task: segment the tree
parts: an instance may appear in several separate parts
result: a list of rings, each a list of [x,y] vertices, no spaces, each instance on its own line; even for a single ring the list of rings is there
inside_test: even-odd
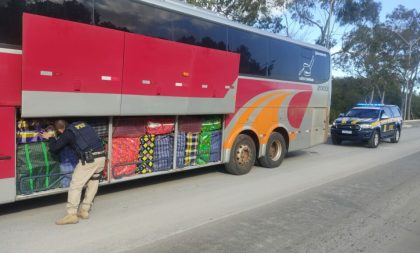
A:
[[[404,82],[401,83],[402,89],[402,103],[407,110],[404,110],[405,118],[410,118],[411,114],[412,98],[416,84],[419,80],[420,50],[419,42],[420,38],[420,13],[415,9],[408,10],[403,6],[399,5],[390,15],[387,15],[387,19],[384,26],[392,32],[392,36],[398,44],[399,48],[398,56],[398,65],[396,69],[397,73]]]
[[[343,47],[342,52],[336,62],[348,73],[369,79],[372,91],[377,91],[382,101],[384,101],[385,95],[392,91],[401,95],[400,102],[405,116],[410,114],[410,109],[404,111],[405,103],[410,106],[415,82],[418,78],[418,71],[420,58],[418,45],[414,43],[420,34],[418,22],[420,21],[418,13],[414,10],[407,11],[404,7],[400,6],[390,15],[388,15],[385,23],[378,23],[372,26],[368,26],[363,24],[357,26],[343,38]]]
[[[282,23],[281,25],[282,20],[280,16],[273,15],[272,10],[273,6],[272,1],[264,0],[244,0],[240,1],[236,0],[186,0],[187,3],[202,7],[221,14],[231,20],[251,26],[254,26],[259,28],[264,29],[270,30],[274,32],[279,32],[283,28]]]
[[[340,26],[352,25],[366,23],[368,22],[373,23],[377,22],[379,19],[380,4],[372,0],[302,0],[298,1],[286,1],[288,2],[287,6],[292,18],[297,21],[303,26],[315,27],[320,32],[316,43],[331,49],[337,42],[335,34]],[[280,5],[284,4],[284,0],[276,0],[276,4]]]

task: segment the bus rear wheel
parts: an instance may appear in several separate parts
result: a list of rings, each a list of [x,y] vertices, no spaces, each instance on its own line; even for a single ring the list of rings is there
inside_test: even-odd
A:
[[[281,134],[277,132],[273,132],[270,136],[266,146],[265,155],[261,157],[258,159],[261,166],[268,168],[275,168],[281,165],[282,161],[283,161],[287,151],[286,144],[284,138]]]
[[[253,140],[250,136],[244,134],[240,134],[236,139],[231,150],[229,162],[225,166],[226,170],[230,173],[236,175],[240,175],[247,174],[252,168],[255,162],[256,158],[256,149],[255,144]]]

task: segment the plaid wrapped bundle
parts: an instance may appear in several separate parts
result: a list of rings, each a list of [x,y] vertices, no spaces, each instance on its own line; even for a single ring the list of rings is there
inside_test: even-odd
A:
[[[151,173],[153,168],[154,155],[155,143],[155,135],[151,134],[151,135],[147,134],[140,137],[140,149],[139,156],[140,162],[141,164],[139,165],[137,173],[145,174],[147,173]]]
[[[145,134],[145,128],[146,122],[144,118],[134,117],[119,117],[115,119],[115,123],[113,129],[113,137],[139,137]]]
[[[186,132],[197,133],[201,131],[202,122],[202,118],[198,116],[184,116],[179,118],[179,131],[182,132]]]
[[[62,178],[59,165],[58,158],[54,156],[49,152],[47,143],[42,142],[28,144],[18,145],[17,152],[16,166],[17,182],[17,190],[18,194],[31,194],[31,193],[60,187]]]
[[[94,129],[100,138],[106,138],[108,135],[108,121],[105,119],[87,119],[86,122],[87,123]]]
[[[191,166],[196,165],[197,156],[198,150],[199,138],[199,134],[195,133],[187,133],[185,143],[185,149],[184,166]]]
[[[119,178],[132,175],[136,171],[137,164],[129,164],[138,162],[138,154],[140,147],[140,142],[139,138],[113,138],[112,143],[112,173],[114,178]]]
[[[182,168],[184,167],[185,149],[186,134],[183,132],[182,132],[178,134],[177,141],[177,168]]]
[[[174,143],[174,137],[170,135],[162,135],[160,136],[156,136],[155,143],[155,150],[154,155],[153,170],[154,172],[159,171],[166,171],[172,169],[173,165],[173,155],[174,149],[173,151]]]
[[[209,162],[216,162],[221,161],[221,156],[222,138],[222,131],[213,131],[211,134],[211,146],[210,157]]]
[[[203,165],[209,162],[210,157],[211,143],[211,132],[201,132],[200,135],[200,137],[198,149],[198,157],[197,162],[199,165]]]
[[[219,130],[222,128],[222,121],[220,116],[209,116],[205,118],[202,124],[201,129],[202,132],[208,132],[212,131]]]

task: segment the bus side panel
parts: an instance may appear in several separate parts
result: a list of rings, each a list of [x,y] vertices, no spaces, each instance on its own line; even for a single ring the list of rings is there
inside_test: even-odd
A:
[[[0,117],[2,121],[0,125],[0,134],[1,138],[0,145],[0,203],[13,202],[16,194],[15,177],[15,107],[0,107]]]
[[[21,78],[22,74],[21,71],[21,64],[22,58],[20,54],[8,53],[0,53],[0,91],[0,106],[19,106],[21,103]]]
[[[238,78],[239,64],[239,55],[232,53],[152,38],[144,36],[126,33],[124,61],[124,81],[122,91],[121,115],[180,114],[219,114],[232,113],[235,108],[235,100],[237,88],[236,82]]]
[[[122,79],[124,44],[124,32],[117,31],[78,23],[33,15],[25,13],[23,24],[23,80],[22,84],[23,90],[22,112],[23,116],[59,116],[118,115],[120,111]]]

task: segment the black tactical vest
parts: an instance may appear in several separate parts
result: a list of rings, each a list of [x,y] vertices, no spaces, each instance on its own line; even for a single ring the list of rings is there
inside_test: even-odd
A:
[[[73,133],[75,135],[76,139],[74,144],[76,149],[79,154],[83,154],[84,152],[91,151],[103,151],[104,149],[103,144],[100,138],[96,132],[91,126],[84,122],[76,122],[71,124],[70,124],[67,129]]]

